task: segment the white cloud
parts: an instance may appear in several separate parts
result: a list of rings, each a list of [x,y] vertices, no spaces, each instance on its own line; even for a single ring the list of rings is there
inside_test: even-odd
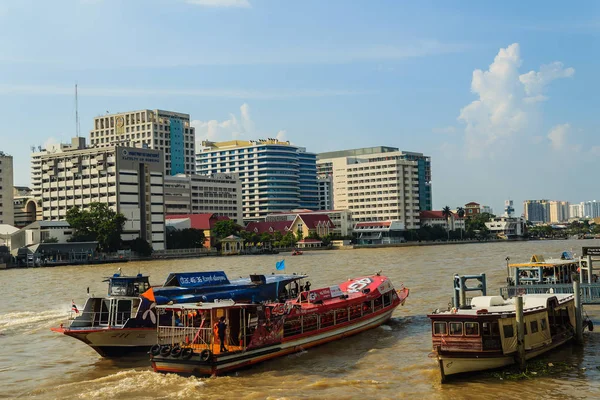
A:
[[[577,152],[581,150],[582,145],[572,144],[570,142],[570,138],[572,133],[572,129],[569,123],[557,125],[552,128],[546,137],[549,139],[551,148],[556,151],[573,151]],[[590,151],[593,153],[595,149],[592,147]]]
[[[189,4],[198,5],[200,6],[216,8],[250,8],[251,6],[248,0],[185,0]]]
[[[539,103],[547,99],[542,93],[544,89],[552,80],[573,76],[574,68],[564,68],[562,63],[558,62],[542,66],[539,72],[531,71],[523,75],[519,75],[519,69],[522,63],[519,44],[515,43],[500,50],[486,72],[478,69],[473,72],[471,91],[480,97],[460,110],[458,120],[466,124],[465,129],[465,142],[468,158],[478,158],[490,153],[493,147],[507,143],[508,139],[516,135],[524,135],[530,127],[538,112]]]
[[[270,134],[263,134],[256,131],[254,122],[251,117],[250,106],[245,102],[240,108],[239,117],[232,113],[229,114],[229,119],[223,121],[213,120],[206,121],[194,120],[190,123],[195,128],[195,132],[198,144],[205,140],[212,141],[221,141],[241,139],[247,140],[271,137],[274,137]],[[284,130],[279,130],[275,137],[280,140],[287,140],[286,137],[287,132]]]

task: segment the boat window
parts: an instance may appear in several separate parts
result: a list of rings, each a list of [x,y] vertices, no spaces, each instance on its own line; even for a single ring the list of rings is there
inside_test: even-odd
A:
[[[450,335],[457,336],[462,336],[462,328],[463,326],[461,322],[450,322]]]
[[[465,327],[465,335],[468,336],[479,336],[479,323],[475,322],[466,322],[464,323]]]
[[[434,322],[434,335],[447,335],[447,326],[446,322]]]
[[[531,333],[537,333],[538,331],[538,322],[536,321],[531,321],[530,323]]]
[[[546,330],[547,328],[547,322],[545,318],[543,319],[541,319],[541,330]]]
[[[503,328],[504,338],[510,338],[514,336],[514,329],[512,325],[503,325]]]
[[[483,336],[499,336],[500,332],[499,331],[499,326],[497,322],[483,322],[482,325],[482,332]]]

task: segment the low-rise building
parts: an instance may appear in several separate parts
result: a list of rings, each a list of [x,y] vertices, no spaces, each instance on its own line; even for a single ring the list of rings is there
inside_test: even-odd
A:
[[[491,219],[489,222],[486,222],[485,225],[491,233],[501,238],[508,239],[512,239],[524,236],[525,230],[525,219],[520,217],[510,217],[502,216]]]
[[[481,213],[481,208],[479,203],[474,202],[470,202],[466,204],[465,204],[464,208],[465,212],[465,216],[470,217]]]
[[[343,236],[348,236],[352,235],[353,222],[352,215],[350,210],[326,210],[314,211],[301,209],[299,210],[292,210],[288,212],[277,213],[269,214],[265,217],[265,221],[294,221],[298,215],[326,215],[331,221],[333,226],[330,228],[329,232],[334,235]]]
[[[358,245],[369,245],[392,244],[401,243],[405,241],[403,234],[405,230],[405,225],[399,221],[372,221],[370,222],[358,222],[354,227],[354,233],[356,237],[356,241]]]
[[[332,233],[335,226],[328,216],[324,214],[298,214],[292,224],[291,229],[294,233],[301,232],[303,238],[306,238],[312,234],[316,234],[320,237],[324,237]]]
[[[259,234],[267,233],[272,235],[276,232],[280,232],[283,236],[284,235],[291,230],[294,220],[278,220],[274,221],[254,222],[249,222],[245,228],[246,232],[251,232],[261,235]]]
[[[11,235],[10,244],[11,252],[14,252],[20,248],[24,247],[28,247],[49,241],[60,243],[67,243],[70,238],[72,237],[73,231],[68,222],[64,221],[36,221],[20,229]]]
[[[451,213],[449,217],[444,216],[443,211],[421,211],[420,214],[421,226],[440,226],[447,230],[453,231],[459,229],[465,229],[465,218],[460,218],[456,213]]]

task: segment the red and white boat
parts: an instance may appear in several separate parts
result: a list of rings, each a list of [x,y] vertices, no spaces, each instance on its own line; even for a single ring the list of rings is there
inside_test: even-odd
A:
[[[180,304],[157,306],[158,313],[171,316],[171,324],[158,326],[158,343],[151,348],[151,363],[155,371],[195,375],[218,375],[274,358],[356,334],[381,325],[387,321],[398,306],[403,305],[410,291],[403,286],[397,291],[387,277],[378,274],[349,280],[339,285],[301,292],[296,299],[280,302],[253,304],[236,303],[229,300],[208,303]],[[226,351],[221,352],[216,323],[224,316],[227,326],[225,341]]]

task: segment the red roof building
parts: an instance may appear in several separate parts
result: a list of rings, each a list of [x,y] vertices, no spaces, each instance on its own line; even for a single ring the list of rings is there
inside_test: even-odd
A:
[[[206,239],[205,243],[205,247],[209,248],[215,246],[216,239],[212,233],[212,230],[216,222],[226,220],[230,220],[230,218],[226,216],[220,216],[213,213],[209,213],[205,214],[183,214],[165,215],[165,224],[167,227],[171,227],[175,229],[185,229],[189,228],[203,230]]]
[[[290,231],[293,221],[271,221],[269,222],[249,222],[245,229],[248,232],[253,232],[259,234],[267,233],[272,234],[275,232],[279,232],[283,235]]]

